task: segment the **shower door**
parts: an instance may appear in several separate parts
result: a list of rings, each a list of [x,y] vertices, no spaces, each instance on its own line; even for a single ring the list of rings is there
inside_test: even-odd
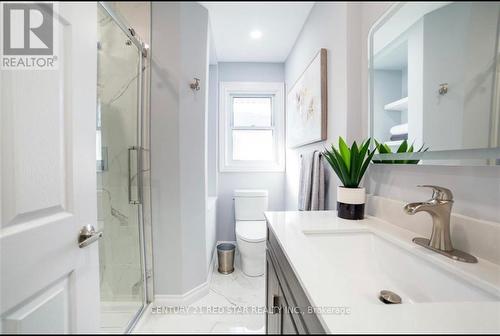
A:
[[[142,45],[127,28],[123,26],[114,13],[100,4],[98,8],[98,73],[97,116],[96,134],[97,142],[97,186],[98,220],[100,228],[104,233],[99,252],[100,267],[101,317],[101,331],[106,332],[127,332],[145,307],[145,277],[141,193],[141,124],[142,66],[143,58]]]

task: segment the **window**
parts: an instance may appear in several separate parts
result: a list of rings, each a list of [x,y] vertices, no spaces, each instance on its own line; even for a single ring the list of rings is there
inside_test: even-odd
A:
[[[220,145],[220,171],[284,171],[284,143],[283,139],[284,129],[284,104],[283,83],[259,83],[237,82],[222,82],[220,93],[220,119],[219,123]]]

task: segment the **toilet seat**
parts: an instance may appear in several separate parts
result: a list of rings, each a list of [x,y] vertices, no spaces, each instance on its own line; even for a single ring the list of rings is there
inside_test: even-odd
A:
[[[236,221],[235,232],[237,237],[244,241],[253,243],[262,242],[266,240],[266,234],[267,236],[266,227],[266,221]]]

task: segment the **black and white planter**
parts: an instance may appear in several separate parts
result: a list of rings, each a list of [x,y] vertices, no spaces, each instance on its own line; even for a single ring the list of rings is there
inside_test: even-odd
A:
[[[366,192],[365,188],[348,188],[339,186],[337,189],[337,207],[338,217],[345,219],[354,220],[359,220],[364,218],[364,214],[366,198]]]

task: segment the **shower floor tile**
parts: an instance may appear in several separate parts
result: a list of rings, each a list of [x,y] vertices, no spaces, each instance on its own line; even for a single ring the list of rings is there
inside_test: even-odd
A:
[[[255,277],[248,277],[241,270],[239,266],[239,259],[237,254],[234,273],[227,275],[221,275],[214,267],[209,287],[209,293],[202,298],[186,307],[179,308],[174,311],[160,314],[152,312],[151,307],[161,307],[161,305],[153,303],[139,322],[133,333],[192,333],[265,334],[265,314],[263,310],[265,306],[265,276]]]

